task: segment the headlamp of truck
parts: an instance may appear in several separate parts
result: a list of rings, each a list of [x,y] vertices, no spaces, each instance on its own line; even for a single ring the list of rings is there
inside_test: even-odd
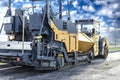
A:
[[[4,17],[3,23],[6,24],[14,23],[13,22],[13,17]]]

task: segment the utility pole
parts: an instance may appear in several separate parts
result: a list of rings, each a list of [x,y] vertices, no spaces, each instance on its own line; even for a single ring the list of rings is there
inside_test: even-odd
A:
[[[114,25],[114,29],[115,27],[114,34],[115,46],[116,48],[116,23],[115,25],[116,21],[115,20]]]

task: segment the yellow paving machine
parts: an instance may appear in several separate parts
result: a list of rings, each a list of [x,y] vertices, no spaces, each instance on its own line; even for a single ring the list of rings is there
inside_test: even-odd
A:
[[[101,37],[100,36],[99,32],[97,27],[93,25],[93,29],[91,26],[92,31],[87,31],[86,27],[84,25],[91,23],[97,24],[95,23],[97,22],[91,19],[89,20],[77,20],[73,23],[70,18],[70,11],[68,10],[69,15],[67,20],[63,20],[62,17],[62,4],[61,0],[60,0],[59,13],[59,18],[55,17],[52,7],[49,0],[30,0],[34,3],[36,1],[43,1],[45,2],[45,6],[40,9],[42,11],[34,12],[34,6],[32,7],[33,11],[33,13],[27,15],[27,17],[24,13],[24,10],[20,9],[16,9],[15,11],[15,15],[11,15],[11,5],[9,5],[9,7],[4,19],[2,27],[4,27],[4,32],[5,30],[6,35],[8,35],[8,41],[4,42],[0,42],[0,61],[2,62],[6,62],[11,64],[22,65],[26,65],[35,67],[35,69],[43,70],[54,69],[58,69],[62,67],[64,67],[68,65],[80,63],[82,61],[86,60],[89,62],[97,56],[101,56],[105,58],[107,57],[108,53],[108,43],[106,39]],[[81,25],[79,31],[78,30],[77,25]]]

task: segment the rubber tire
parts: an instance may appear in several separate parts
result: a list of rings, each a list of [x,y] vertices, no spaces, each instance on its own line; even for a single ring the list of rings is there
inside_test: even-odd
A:
[[[108,49],[105,45],[104,47],[104,53],[102,53],[103,58],[106,59],[108,55]]]
[[[95,58],[94,54],[91,50],[91,53],[89,55],[91,60],[94,60]]]
[[[87,59],[88,63],[91,63],[90,54],[88,54]]]

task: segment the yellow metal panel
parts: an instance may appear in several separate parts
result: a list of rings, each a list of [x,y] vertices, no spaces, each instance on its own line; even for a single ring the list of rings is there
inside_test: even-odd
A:
[[[55,40],[58,41],[64,42],[67,49],[67,52],[70,52],[69,47],[70,47],[69,40],[69,33],[66,31],[58,30],[58,29],[52,20],[50,22],[52,30],[53,30],[56,36],[55,35]]]
[[[79,33],[78,35],[78,39],[79,41],[92,42],[93,44],[94,41],[85,34],[83,33]]]
[[[91,49],[93,45],[93,44],[89,42],[79,41],[79,45],[78,43],[79,47],[78,45],[78,50],[84,52],[88,52],[90,49],[91,51]]]
[[[94,54],[96,57],[99,53],[99,39],[100,35],[95,35],[95,37],[94,35],[92,39],[95,41],[94,48],[93,46],[94,50]]]
[[[64,42],[67,49],[67,52],[80,51],[86,52],[90,50],[93,46],[94,45],[94,41],[88,37],[88,36],[83,33],[73,34],[69,33],[66,31],[58,30],[58,29],[52,20],[50,21],[51,27],[53,30],[55,34],[55,40],[58,41]]]
[[[79,33],[78,36],[78,50],[84,52],[89,52],[87,51],[91,50],[92,46],[93,48],[94,42],[94,41],[88,37],[88,36],[83,33]]]
[[[58,39],[55,40],[59,41],[64,42],[68,52],[70,51],[69,48],[69,35],[63,34],[58,34]]]
[[[71,52],[74,51],[76,51],[77,46],[76,45],[76,39],[77,39],[75,35],[70,35],[69,39],[70,37],[69,42],[70,46],[69,49]]]

